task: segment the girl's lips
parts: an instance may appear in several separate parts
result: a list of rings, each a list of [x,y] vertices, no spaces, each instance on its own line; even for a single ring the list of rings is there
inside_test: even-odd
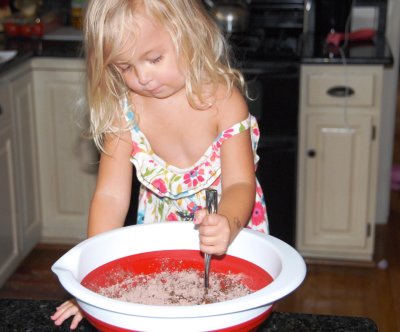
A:
[[[160,92],[161,88],[161,86],[158,87],[147,91],[153,94],[155,94],[159,92]]]

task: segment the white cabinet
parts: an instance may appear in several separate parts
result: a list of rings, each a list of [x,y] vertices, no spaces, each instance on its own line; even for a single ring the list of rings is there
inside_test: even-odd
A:
[[[1,214],[0,219],[1,230],[0,241],[0,285],[4,283],[8,277],[25,257],[39,240],[41,228],[40,208],[38,190],[37,156],[35,130],[33,123],[34,114],[33,109],[33,84],[31,74],[27,67],[22,67],[2,77],[0,92],[0,104],[1,108],[0,121],[0,207]]]
[[[1,286],[15,268],[15,263],[18,258],[18,235],[17,230],[18,226],[16,204],[14,174],[14,163],[13,156],[14,142],[12,132],[10,101],[7,84],[3,82],[0,85],[0,189],[0,209],[1,213],[0,220],[0,283]]]
[[[376,209],[378,134],[381,109],[382,80],[383,68],[378,66],[303,65],[301,71],[300,128],[298,187],[297,239],[296,246],[303,256],[313,258],[356,260],[371,260],[373,255],[374,231]]]
[[[39,185],[36,134],[34,123],[34,92],[33,85],[32,74],[29,70],[24,75],[16,77],[11,80],[11,86],[13,98],[13,113],[14,133],[16,145],[16,178],[18,203],[17,201],[20,231],[21,245],[23,252],[28,253],[39,240],[41,232],[41,221],[40,204]]]
[[[35,108],[40,177],[41,206],[43,222],[42,237],[45,242],[75,242],[86,238],[87,219],[90,201],[95,185],[98,158],[96,150],[91,141],[82,137],[82,128],[78,125],[82,118],[82,110],[78,107],[78,103],[85,94],[84,77],[85,73],[83,60],[77,59],[54,59],[39,58],[31,60],[31,64],[35,86]]]

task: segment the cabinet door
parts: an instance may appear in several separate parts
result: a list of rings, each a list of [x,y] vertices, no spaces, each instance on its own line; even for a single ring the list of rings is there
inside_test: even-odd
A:
[[[18,250],[17,213],[15,197],[14,168],[13,154],[14,144],[12,136],[11,115],[8,86],[4,85],[0,85],[0,287],[15,269],[18,259],[19,252]]]
[[[348,116],[346,124],[342,116],[332,115],[307,115],[306,148],[305,167],[304,192],[298,194],[304,195],[303,225],[301,246],[315,251],[340,252],[344,259],[349,251],[369,251],[368,246],[370,242],[367,238],[367,231],[369,220],[368,210],[371,138],[372,130],[372,116]]]
[[[41,233],[40,198],[38,182],[38,170],[34,114],[34,92],[31,72],[28,72],[11,81],[12,94],[13,98],[13,129],[16,145],[16,159],[17,163],[16,168],[17,195],[18,199],[17,205],[18,207],[20,235],[21,237],[20,248],[23,255],[28,253],[39,241]]]
[[[97,157],[95,149],[87,139],[82,138],[82,129],[78,125],[80,115],[77,107],[79,98],[84,95],[85,90],[83,78],[85,71],[35,69],[34,73],[36,106],[36,124],[38,140],[40,180],[40,188],[42,199],[43,229],[42,233],[44,238],[50,240],[80,240],[86,238],[87,216],[92,193],[94,189],[97,165]]]

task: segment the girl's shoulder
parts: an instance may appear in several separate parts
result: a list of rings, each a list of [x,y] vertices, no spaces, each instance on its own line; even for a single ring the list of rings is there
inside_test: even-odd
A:
[[[233,86],[229,94],[228,88],[221,84],[217,90],[217,99],[215,105],[217,111],[218,117],[218,121],[219,133],[233,125],[242,121],[248,117],[249,113],[247,104],[245,98],[242,94],[237,87]]]

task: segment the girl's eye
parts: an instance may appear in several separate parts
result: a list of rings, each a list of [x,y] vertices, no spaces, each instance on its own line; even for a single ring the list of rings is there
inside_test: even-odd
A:
[[[150,60],[151,63],[154,64],[155,64],[161,61],[162,60],[162,56],[159,56],[155,58]]]
[[[131,65],[127,64],[118,64],[117,67],[119,71],[123,73],[130,70],[132,68]]]
[[[125,65],[120,67],[122,71],[122,72],[126,72],[130,70],[132,67],[129,65]]]

